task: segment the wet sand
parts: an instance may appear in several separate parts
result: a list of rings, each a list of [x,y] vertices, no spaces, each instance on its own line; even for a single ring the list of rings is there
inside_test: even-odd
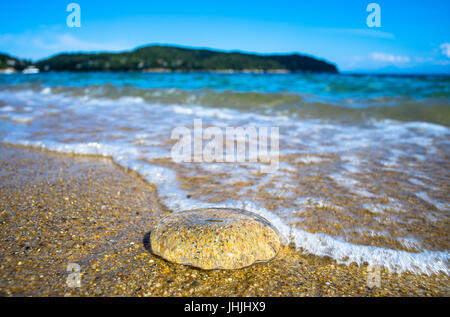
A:
[[[206,271],[168,262],[150,253],[148,241],[149,232],[161,218],[170,213],[159,201],[156,189],[134,173],[125,170],[106,158],[64,155],[33,149],[0,144],[0,259],[0,296],[7,296],[450,296],[450,278],[442,273],[429,276],[409,273],[392,274],[380,268],[379,285],[368,284],[368,279],[376,284],[376,279],[368,275],[368,266],[349,266],[339,265],[332,259],[303,254],[289,246],[283,246],[277,257],[269,263],[261,263],[240,270],[224,271]],[[81,284],[79,288],[72,288],[67,285],[69,263],[77,263],[81,269]]]

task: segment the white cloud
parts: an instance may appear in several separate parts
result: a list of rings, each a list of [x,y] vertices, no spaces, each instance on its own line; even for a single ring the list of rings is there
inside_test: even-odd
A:
[[[391,33],[376,30],[372,29],[341,29],[341,32],[346,33],[351,35],[355,35],[363,37],[369,37],[387,39],[395,40],[395,35]]]
[[[53,28],[47,28],[34,31],[28,31],[17,34],[0,34],[0,51],[4,51],[10,54],[24,58],[30,58],[35,60],[47,57],[54,54],[64,52],[95,51],[119,51],[131,49],[137,45],[132,45],[125,39],[121,40],[109,41],[106,39],[100,39],[100,41],[93,41],[86,38],[83,38],[81,34],[75,35],[70,32],[58,32],[58,30]]]
[[[353,36],[369,38],[377,38],[384,39],[395,40],[396,38],[394,34],[377,30],[364,28],[365,29],[359,28],[312,28],[311,31],[316,32],[318,31],[329,35],[344,36]]]
[[[437,61],[433,64],[445,66],[450,65],[450,61],[448,60],[441,60]]]
[[[390,54],[382,53],[378,52],[374,52],[371,54],[371,58],[376,61],[382,62],[397,63],[406,63],[410,62],[410,58],[407,56],[394,55]]]
[[[440,45],[440,47],[442,54],[446,55],[449,59],[450,57],[450,43],[444,43]]]
[[[38,47],[43,48],[49,49],[53,51],[59,52],[76,51],[116,51],[130,48],[129,47],[125,47],[117,44],[109,43],[93,42],[81,40],[68,33],[63,34],[57,35],[49,39],[43,40],[38,38],[33,40],[33,44]]]

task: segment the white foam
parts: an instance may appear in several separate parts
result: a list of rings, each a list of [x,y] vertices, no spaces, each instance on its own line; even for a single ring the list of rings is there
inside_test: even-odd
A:
[[[52,94],[51,93],[51,88],[49,87],[44,87],[46,88],[42,89],[41,93],[44,95]]]
[[[432,205],[436,207],[438,209],[444,211],[450,211],[450,204],[448,203],[446,203],[440,202],[429,197],[427,193],[423,192],[419,192],[415,194],[415,195],[420,198]]]
[[[11,120],[18,123],[25,123],[25,124],[30,122],[31,121],[35,119],[33,116],[17,114],[16,115],[12,115],[8,118]]]
[[[1,107],[0,110],[2,112],[11,112],[15,111],[15,108],[11,106],[8,105],[8,106]]]
[[[206,109],[202,107],[194,106],[189,107],[187,106],[183,106],[173,105],[175,106],[171,106],[171,108],[175,113],[187,115],[191,115],[197,117],[209,117],[223,119],[234,119],[234,117],[230,112],[223,109]]]
[[[266,218],[279,230],[284,242],[293,242],[302,251],[320,256],[329,256],[340,263],[348,264],[352,263],[384,266],[394,272],[410,271],[429,274],[439,272],[449,273],[449,251],[425,251],[416,253],[371,246],[353,244],[329,235],[304,231],[288,225],[290,218],[282,218],[249,200],[240,201],[228,200],[218,204],[212,204],[186,197],[187,193],[180,188],[174,171],[166,167],[149,164],[140,159],[169,158],[167,150],[157,147],[159,142],[154,142],[160,134],[169,134],[171,127],[178,125],[192,125],[194,116],[204,118],[205,124],[212,123],[223,126],[246,122],[271,125],[276,121],[290,136],[290,141],[297,141],[300,149],[290,148],[293,154],[298,154],[297,162],[314,165],[323,161],[320,153],[338,154],[342,159],[343,172],[330,173],[329,177],[339,186],[345,187],[353,193],[369,198],[375,197],[353,175],[362,172],[363,166],[359,156],[353,154],[355,150],[364,150],[368,147],[384,148],[401,141],[428,148],[433,146],[431,135],[448,134],[446,127],[426,124],[374,123],[375,128],[365,130],[357,127],[328,124],[307,120],[297,121],[290,119],[244,113],[228,109],[211,109],[195,106],[163,105],[148,105],[142,98],[124,97],[114,100],[103,98],[70,97],[44,89],[39,94],[30,90],[11,93],[0,91],[0,99],[11,101],[12,105],[18,104],[30,107],[28,117],[51,113],[52,109],[41,109],[43,104],[53,104],[61,111],[70,110],[76,115],[96,118],[111,126],[106,135],[99,135],[95,142],[77,139],[78,135],[69,135],[76,139],[69,144],[56,141],[60,134],[46,136],[40,140],[32,139],[33,127],[21,126],[7,131],[4,142],[41,147],[58,152],[110,156],[117,164],[136,171],[156,186],[164,204],[173,211],[210,207],[242,208],[257,213]],[[342,208],[333,204],[325,197],[294,197],[291,183],[279,183],[290,178],[287,172],[296,170],[286,162],[281,162],[277,181],[271,176],[262,179],[258,186],[262,186],[265,182],[273,185],[273,193],[295,201],[297,208],[285,211],[300,214],[308,207],[321,208]],[[225,170],[231,176],[226,181],[232,183],[245,175],[243,171],[251,171],[252,164],[244,167],[212,164],[201,166],[204,170],[212,172]],[[365,206],[376,214],[389,209],[397,210],[401,204],[395,201],[381,205],[369,203]],[[127,125],[134,132],[122,134],[128,138],[119,142],[107,141],[106,137],[117,136],[116,126]],[[432,200],[427,194],[417,193],[419,197],[446,211],[449,205]],[[400,240],[404,246],[418,248],[419,244],[411,237]],[[418,128],[426,133],[408,141],[407,133],[417,133]],[[392,151],[396,159],[405,153]],[[248,192],[255,191],[256,187],[248,188]],[[130,105],[137,106],[130,112]],[[314,154],[307,153],[314,150]]]
[[[296,158],[295,161],[296,163],[301,162],[305,164],[314,164],[322,162],[324,160],[320,157],[315,156],[311,156],[307,155],[309,156],[301,156]]]
[[[367,204],[363,204],[362,207],[363,208],[373,213],[377,213],[381,214],[384,213],[384,206],[380,204],[369,203]]]

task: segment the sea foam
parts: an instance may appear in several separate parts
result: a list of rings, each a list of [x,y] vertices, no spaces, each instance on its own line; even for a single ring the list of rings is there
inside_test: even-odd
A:
[[[206,108],[196,105],[172,105],[150,104],[141,98],[123,96],[117,99],[72,96],[45,89],[43,91],[21,90],[14,92],[0,91],[0,99],[9,102],[1,113],[13,123],[0,129],[2,142],[44,148],[55,152],[109,156],[119,165],[137,172],[149,182],[156,185],[163,203],[173,211],[210,207],[241,208],[254,212],[268,219],[280,232],[285,243],[294,243],[300,251],[321,256],[328,256],[343,264],[363,264],[382,266],[393,272],[407,271],[430,274],[440,272],[449,273],[449,250],[421,250],[416,253],[374,246],[362,245],[348,242],[341,238],[322,233],[313,233],[288,225],[289,219],[271,211],[250,200],[239,200],[225,199],[219,203],[209,203],[187,197],[188,193],[181,189],[176,172],[170,168],[150,163],[153,158],[170,158],[170,152],[165,148],[159,146],[159,135],[170,135],[171,128],[180,125],[190,126],[193,117],[202,117],[207,124],[235,125],[247,122],[264,125],[276,122],[292,138],[303,138],[300,143],[290,142],[281,148],[282,153],[293,153],[298,155],[296,163],[305,165],[309,168],[329,162],[321,154],[340,153],[342,168],[329,173],[329,179],[363,199],[370,199],[376,196],[364,188],[364,184],[354,176],[364,172],[364,162],[353,153],[372,147],[382,147],[386,144],[409,144],[427,153],[431,151],[436,138],[445,139],[449,134],[448,128],[433,124],[417,122],[405,123],[393,121],[388,123],[376,122],[368,128],[336,124],[314,120],[301,120],[248,113],[230,109]],[[296,197],[288,192],[295,184],[285,183],[283,188],[274,182],[274,191],[288,200],[297,201],[297,212],[301,215],[305,208],[316,207],[341,210],[326,198]],[[398,208],[402,203],[392,200],[384,205],[367,203],[362,205],[375,214],[384,214],[386,210]],[[55,115],[59,121],[67,120],[66,124],[72,128],[79,128],[81,132],[53,130],[45,123]],[[205,166],[205,170],[212,172],[219,171],[223,168],[231,175],[227,181],[238,180],[242,170],[227,169],[218,163]],[[428,194],[421,191],[415,194],[420,198],[447,212],[449,204],[431,199]],[[283,161],[278,174],[282,180],[289,181],[287,177],[297,169]],[[421,244],[412,237],[401,238],[402,245],[419,248]],[[93,134],[98,140],[92,141],[92,135],[85,135],[87,124],[98,125],[99,133]],[[394,156],[389,165],[397,164],[405,153],[393,151]],[[29,111],[23,114],[17,112],[18,108],[25,104]],[[385,157],[380,159],[380,165],[389,162]],[[415,176],[412,168],[409,177],[410,181]],[[26,122],[17,123],[21,115]],[[294,210],[288,209],[282,214],[288,214]],[[359,140],[353,137],[355,133],[360,135]],[[271,183],[271,179],[267,177],[266,182]],[[64,141],[64,136],[72,141]],[[307,134],[314,136],[306,139]]]

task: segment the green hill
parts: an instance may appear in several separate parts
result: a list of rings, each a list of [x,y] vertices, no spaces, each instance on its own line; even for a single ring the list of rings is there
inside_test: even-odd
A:
[[[0,70],[2,69],[11,68],[17,71],[21,71],[29,65],[30,65],[30,62],[16,58],[6,54],[0,53]]]
[[[60,54],[37,62],[36,66],[42,71],[258,71],[281,72],[285,71],[294,72],[315,72],[338,73],[336,66],[325,61],[310,57],[297,54],[283,55],[264,55],[235,52],[225,52],[202,49],[192,49],[170,46],[159,46],[155,45],[139,48],[130,52],[110,53],[84,53]]]

